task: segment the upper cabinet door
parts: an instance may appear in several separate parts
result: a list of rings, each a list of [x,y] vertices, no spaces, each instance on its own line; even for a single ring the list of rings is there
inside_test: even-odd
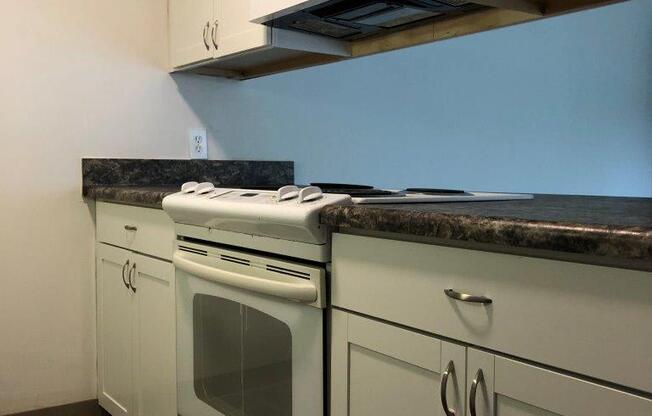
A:
[[[332,313],[331,368],[331,416],[431,415],[445,416],[444,406],[448,406],[449,414],[464,415],[465,347],[444,342],[432,337],[334,309]],[[446,399],[442,401],[442,392]]]
[[[216,45],[215,57],[219,58],[267,46],[271,44],[271,28],[263,25],[250,22],[250,8],[249,1],[237,0],[215,0],[216,14],[213,24],[217,29],[215,47]]]
[[[215,0],[169,0],[169,39],[170,63],[173,68],[188,65],[213,58],[215,49],[212,43],[211,33],[214,29]]]

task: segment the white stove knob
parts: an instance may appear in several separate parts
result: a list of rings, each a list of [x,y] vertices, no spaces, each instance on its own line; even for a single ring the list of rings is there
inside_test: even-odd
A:
[[[188,182],[184,183],[181,187],[181,192],[184,193],[191,193],[195,192],[198,185],[198,182],[193,182],[195,181],[191,182]]]
[[[196,194],[201,195],[206,194],[214,190],[215,188],[213,184],[209,182],[203,182],[199,184],[198,184],[195,191]]]
[[[278,189],[277,194],[277,199],[279,202],[293,199],[299,196],[299,188],[296,186],[292,185],[288,185],[282,187]]]
[[[308,202],[312,201],[317,200],[323,197],[322,191],[319,187],[313,186],[309,186],[304,188],[299,191],[298,203]]]

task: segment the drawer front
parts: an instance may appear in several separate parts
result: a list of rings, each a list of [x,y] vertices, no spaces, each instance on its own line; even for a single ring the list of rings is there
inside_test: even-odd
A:
[[[652,392],[652,379],[644,369],[652,368],[652,327],[652,273],[602,267],[366,237],[335,234],[333,240],[332,303],[337,306],[516,356],[642,390]],[[489,298],[493,301],[487,305],[470,303],[450,298],[443,292],[448,289]]]
[[[175,242],[175,235],[173,223],[167,215],[161,210],[108,203],[97,202],[97,241],[110,244],[164,259],[171,260]]]

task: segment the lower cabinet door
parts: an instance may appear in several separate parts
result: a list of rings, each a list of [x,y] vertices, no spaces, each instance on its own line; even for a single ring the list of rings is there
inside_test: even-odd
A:
[[[134,334],[136,354],[135,365],[135,388],[137,414],[141,416],[177,416],[176,384],[175,279],[173,264],[141,255],[134,254],[130,281],[134,292],[135,306],[135,330]]]
[[[114,416],[123,416],[133,414],[134,399],[133,392],[133,294],[128,285],[127,274],[132,264],[129,251],[98,243],[96,259],[97,263],[98,351],[98,399],[100,404]]]
[[[496,356],[469,348],[468,353],[467,391],[469,416],[585,416],[612,415],[645,416],[652,415],[652,400],[555,372],[502,357]]]
[[[464,388],[466,379],[465,358],[465,348],[419,333],[337,310],[331,310],[331,416],[346,416],[446,415],[444,407],[449,407],[448,415],[465,415],[465,395]]]

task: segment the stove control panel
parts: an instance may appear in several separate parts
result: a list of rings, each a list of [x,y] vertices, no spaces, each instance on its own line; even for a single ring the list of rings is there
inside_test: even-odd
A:
[[[240,202],[250,204],[262,204],[266,205],[281,204],[287,205],[291,203],[298,204],[306,204],[324,202],[323,205],[336,202],[345,199],[350,199],[349,195],[329,194],[324,194],[320,188],[315,186],[309,186],[302,188],[293,185],[283,186],[276,191],[222,188],[216,188],[211,182],[187,182],[182,185],[180,194],[189,199],[196,199],[200,198],[218,201]]]
[[[163,208],[176,224],[191,225],[213,229],[291,241],[322,245],[328,243],[328,231],[319,222],[319,213],[324,206],[333,204],[342,205],[352,204],[351,196],[342,194],[325,194],[319,187],[311,186],[302,188],[292,185],[282,187],[276,191],[268,190],[217,188],[211,183],[190,182],[183,185],[180,192],[167,196],[163,201]]]

